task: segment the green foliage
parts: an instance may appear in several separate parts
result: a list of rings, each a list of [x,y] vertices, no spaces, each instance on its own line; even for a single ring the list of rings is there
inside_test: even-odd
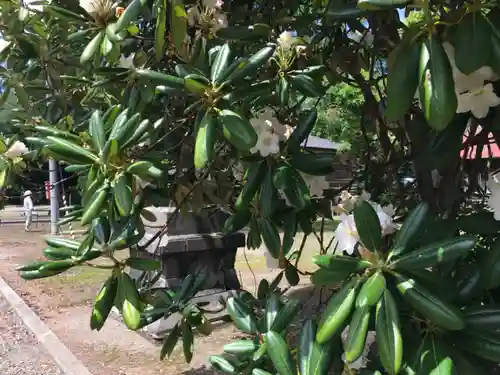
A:
[[[228,314],[245,337],[224,347],[224,353],[208,358],[214,368],[228,374],[326,375],[331,369],[337,374],[471,374],[494,368],[500,360],[500,342],[492,327],[500,320],[497,306],[500,263],[496,199],[489,200],[496,214],[481,209],[463,216],[479,175],[487,173],[483,163],[469,163],[459,160],[465,127],[478,132],[475,142],[486,142],[490,132],[499,140],[495,125],[499,101],[493,72],[500,73],[497,47],[499,10],[491,4],[458,2],[448,9],[433,1],[424,3],[402,23],[395,8],[406,7],[408,1],[366,0],[344,3],[322,1],[247,2],[221,3],[131,0],[120,10],[110,2],[91,3],[56,0],[32,10],[15,1],[0,0],[2,33],[7,42],[0,55],[5,64],[0,73],[5,90],[1,105],[16,133],[0,140],[0,187],[4,187],[27,166],[23,159],[42,161],[52,157],[78,178],[83,201],[68,212],[68,220],[79,221],[86,233],[78,240],[48,238],[43,260],[22,266],[17,270],[25,281],[56,276],[74,267],[98,266],[110,272],[96,298],[89,321],[92,329],[101,330],[113,306],[119,310],[127,327],[133,331],[176,313],[180,318],[162,346],[160,358],[169,357],[180,338],[187,363],[193,358],[195,331],[208,335],[212,330],[201,305],[191,300],[206,283],[207,270],[189,274],[177,289],[153,287],[162,266],[155,260],[121,256],[122,250],[144,248],[145,219],[152,218],[147,206],[174,204],[177,214],[214,205],[232,214],[224,228],[230,233],[248,227],[247,247],[265,246],[282,270],[274,281],[261,280],[256,296],[241,290],[225,302]],[[300,145],[311,133],[349,144],[364,168],[355,178],[377,198],[382,196],[396,205],[403,226],[397,229],[390,214],[367,198],[347,199],[344,191],[334,212],[343,214],[336,231],[336,245],[320,243],[320,254],[312,259],[319,268],[311,274],[299,269],[303,248],[293,248],[297,231],[323,239],[325,234],[317,232],[317,220],[331,219],[333,195],[316,189],[321,179],[335,170],[335,152],[311,150]],[[286,296],[278,286],[283,281],[294,287],[307,275],[316,287],[335,286],[335,292],[317,320],[307,316],[295,348],[288,336],[305,303]],[[417,177],[417,191],[408,189],[397,174],[410,163]],[[132,280],[125,268],[157,274],[152,278]],[[444,183],[432,183],[436,171],[441,174]],[[34,151],[25,154],[23,141]],[[465,190],[465,171],[471,187]]]

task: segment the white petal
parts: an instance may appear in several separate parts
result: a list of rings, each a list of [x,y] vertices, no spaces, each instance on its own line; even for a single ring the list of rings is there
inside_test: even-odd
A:
[[[490,107],[495,107],[499,105],[500,105],[500,98],[492,91],[485,95],[485,99]],[[490,83],[489,85],[491,85]]]
[[[465,113],[470,111],[472,107],[472,100],[473,94],[466,92],[468,93],[463,93],[457,96],[458,103],[456,113]]]
[[[4,153],[4,156],[10,159],[14,159],[19,157],[28,152],[29,151],[25,144],[24,143],[19,141],[15,141],[13,145]]]
[[[489,109],[489,105],[487,101],[486,100],[482,100],[479,98],[484,98],[485,96],[484,95],[480,95],[479,97],[478,95],[478,99],[474,100],[473,107],[471,108],[471,112],[475,117],[479,119],[484,118],[488,115]]]
[[[362,200],[369,201],[371,197],[371,194],[365,191],[363,191],[360,196]]]

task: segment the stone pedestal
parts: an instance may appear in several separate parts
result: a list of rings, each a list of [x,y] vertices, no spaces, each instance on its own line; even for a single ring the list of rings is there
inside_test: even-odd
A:
[[[134,256],[154,258],[160,260],[163,274],[154,286],[158,287],[177,288],[187,275],[203,267],[209,273],[204,286],[195,299],[200,302],[211,302],[207,309],[221,310],[220,298],[227,298],[228,293],[241,287],[234,267],[237,249],[246,245],[244,233],[225,234],[220,232],[228,215],[220,211],[209,211],[198,214],[189,213],[184,215],[179,213],[171,220],[174,210],[164,207],[159,208],[148,208],[158,219],[154,222],[145,222],[146,233],[139,245],[145,245],[157,233],[164,224],[169,222],[166,233],[158,238],[144,251],[140,251],[130,254]],[[167,319],[162,319],[150,325],[145,330],[155,338],[161,338],[171,329],[177,320],[177,316]],[[131,277],[136,278],[141,277],[142,271],[131,270]]]

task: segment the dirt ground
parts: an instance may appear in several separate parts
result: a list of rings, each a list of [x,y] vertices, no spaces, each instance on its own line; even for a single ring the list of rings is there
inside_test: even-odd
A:
[[[33,333],[26,328],[23,323],[4,298],[0,295],[0,327],[0,373],[3,375],[63,375],[63,371],[57,366],[52,358],[43,345],[39,343]]]
[[[42,259],[41,253],[44,246],[43,237],[47,232],[47,226],[39,225],[37,231],[28,234],[24,233],[22,226],[0,225],[0,274],[33,309],[65,344],[88,368],[95,375],[172,375],[176,374],[193,375],[213,375],[218,374],[207,365],[208,355],[221,353],[224,345],[240,335],[231,324],[220,326],[210,337],[196,337],[195,342],[195,355],[190,365],[185,364],[181,348],[176,349],[171,359],[163,361],[159,360],[160,346],[136,333],[129,331],[118,321],[110,318],[101,332],[92,332],[88,324],[92,302],[102,282],[106,278],[108,271],[84,267],[57,277],[27,282],[20,279],[14,268],[29,261]],[[243,285],[252,292],[255,284],[254,274],[258,282],[262,277],[271,278],[277,273],[267,269],[265,259],[261,251],[249,252],[240,251],[236,264]],[[306,247],[305,262],[301,268],[311,269],[310,255],[319,251],[314,239]],[[307,285],[308,280],[301,280],[302,289]],[[252,272],[249,271],[248,264],[251,264]]]

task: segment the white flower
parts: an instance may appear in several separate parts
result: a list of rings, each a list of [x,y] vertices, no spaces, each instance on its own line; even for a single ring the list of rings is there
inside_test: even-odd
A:
[[[221,0],[202,0],[202,3],[204,7],[212,9],[213,8],[220,8],[223,6],[224,2]]]
[[[123,55],[122,54],[118,63],[118,66],[124,68],[129,69],[133,69],[134,67],[134,60],[135,54],[131,54],[127,57],[126,57]]]
[[[360,196],[360,199],[366,201],[370,201],[371,197],[371,194],[363,190]]]
[[[486,117],[488,114],[490,107],[494,107],[500,105],[500,98],[493,92],[493,84],[489,83],[480,89],[476,90],[472,92],[468,92],[458,95],[458,102],[457,113],[461,113],[470,112],[478,119]]]
[[[290,49],[294,44],[295,39],[294,34],[296,34],[292,31],[285,31],[280,34],[280,35],[277,41],[280,46],[285,49]]]
[[[299,55],[306,51],[307,47],[308,46],[302,45],[297,45],[295,48],[297,55]]]
[[[196,6],[194,6],[187,10],[187,17],[188,23],[191,27],[192,26],[196,25],[201,16],[201,14],[199,8]]]
[[[490,175],[488,180],[485,184],[491,193],[487,203],[489,207],[493,210],[495,220],[500,221],[500,180],[499,182],[500,176],[500,172],[495,175]]]
[[[258,118],[251,119],[250,122],[259,137],[257,143],[250,151],[251,153],[255,153],[259,152],[263,157],[265,157],[271,154],[277,154],[279,151],[279,144],[280,140],[285,140],[290,136],[293,129],[289,126],[280,124],[276,118],[273,115],[271,110],[267,109],[260,114]]]
[[[226,14],[221,12],[216,12],[214,15],[214,19],[215,23],[212,26],[212,30],[214,33],[223,28],[227,28],[228,26],[228,20]]]
[[[352,198],[352,196],[347,190],[343,190],[340,194],[338,203],[342,203],[348,201]]]
[[[358,370],[367,366],[368,362],[368,355],[370,351],[371,345],[375,342],[376,338],[376,331],[369,331],[366,338],[365,345],[362,355],[355,361],[351,363],[348,363],[345,360],[345,354],[342,355],[342,360],[348,364],[346,365],[351,369]],[[344,343],[347,339],[348,332],[349,326],[347,326],[344,330],[341,336]]]
[[[25,144],[24,143],[19,141],[15,141],[13,145],[4,153],[4,156],[10,159],[14,159],[19,157],[28,152],[29,151]]]
[[[80,7],[84,9],[87,13],[96,19],[103,21],[107,20],[112,15],[115,8],[117,7],[118,3],[111,0],[80,0],[79,3]]]
[[[396,224],[393,222],[392,217],[394,216],[395,212],[394,206],[392,205],[385,206],[383,207],[379,205],[374,206],[376,212],[379,219],[382,230],[382,235],[384,236],[390,234],[394,232],[396,228]]]
[[[335,245],[336,251],[340,252],[345,251],[349,254],[353,254],[355,246],[360,241],[359,235],[356,228],[353,215],[349,215],[341,214],[340,220],[341,220],[335,231]]]
[[[345,251],[349,254],[352,254],[356,245],[360,240],[359,234],[358,234],[353,214],[347,215],[344,213],[340,213],[340,222],[335,231],[335,239],[336,251]],[[392,218],[395,212],[393,205],[389,205],[383,207],[373,202],[369,202],[373,207],[378,217],[382,231],[382,235],[385,236],[394,232],[397,226],[393,221]]]
[[[272,132],[268,131],[264,131],[258,134],[258,139],[257,143],[249,152],[254,153],[260,152],[261,156],[266,157],[272,154],[276,154],[280,151],[279,146],[279,139],[278,135]]]
[[[455,60],[455,49],[450,43],[446,42],[442,44],[448,57],[452,68],[455,83],[455,87],[458,94],[460,94],[466,91],[475,90],[484,86],[484,81],[492,81],[498,78],[494,73],[493,69],[488,66],[484,66],[480,68],[474,72],[468,75],[464,74],[457,68]]]
[[[468,75],[464,74],[455,68],[453,72],[455,83],[456,92],[460,94],[467,91],[472,91],[479,88],[483,87],[485,81],[490,81],[494,80],[494,76],[493,69],[488,66],[483,66],[474,72]]]
[[[303,173],[301,173],[302,176],[304,180],[309,188],[311,196],[312,197],[322,197],[323,195],[324,190],[327,190],[330,186],[327,180],[326,181],[326,176],[316,176],[310,175]]]
[[[280,140],[284,141],[288,139],[293,131],[293,128],[290,126],[285,124],[281,124],[274,115],[271,109],[267,108],[260,114],[258,118],[250,120],[257,132],[262,130],[273,131],[279,136]]]

